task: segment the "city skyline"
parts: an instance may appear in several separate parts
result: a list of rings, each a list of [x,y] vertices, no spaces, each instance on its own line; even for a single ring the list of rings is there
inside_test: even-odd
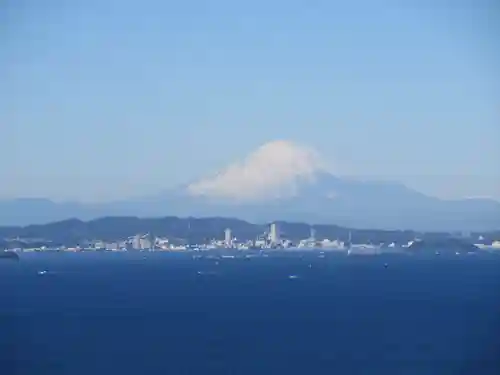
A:
[[[351,4],[320,1],[309,4],[296,1],[265,3],[259,0],[246,5],[225,1],[169,4],[158,1],[89,1],[38,3],[34,1],[1,5],[3,24],[0,57],[0,120],[4,142],[0,151],[0,172],[5,183],[0,186],[0,199],[43,197],[58,201],[107,201],[158,193],[169,188],[194,181],[223,168],[270,141],[283,139],[306,144],[318,152],[337,175],[380,180],[395,180],[429,195],[447,199],[484,196],[500,200],[500,124],[500,78],[496,67],[500,65],[500,51],[494,37],[499,31],[500,8],[492,2],[462,0],[452,7],[443,1],[409,3],[397,6],[389,1],[358,1]]]

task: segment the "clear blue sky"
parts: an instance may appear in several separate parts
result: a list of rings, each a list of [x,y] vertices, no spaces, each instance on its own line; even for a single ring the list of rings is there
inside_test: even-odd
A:
[[[446,197],[491,195],[500,198],[500,47],[494,37],[500,35],[500,7],[495,0],[417,1],[254,0],[250,1],[216,0],[150,1],[108,0],[9,0],[0,4],[0,152],[0,198],[36,196],[57,199],[104,200],[157,192],[211,172],[241,157],[267,141],[282,139],[300,141],[318,150],[338,173],[401,181],[428,194]]]

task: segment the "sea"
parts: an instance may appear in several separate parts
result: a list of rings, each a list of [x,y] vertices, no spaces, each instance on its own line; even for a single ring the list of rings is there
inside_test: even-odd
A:
[[[398,254],[370,256],[347,256],[343,254],[326,254],[323,259],[313,252],[300,254],[275,251],[265,257],[222,259],[194,259],[191,253],[130,252],[22,253],[19,261],[0,260],[0,375],[50,375],[225,374],[438,375],[465,375],[500,374],[500,256],[492,254],[453,256],[409,256]]]

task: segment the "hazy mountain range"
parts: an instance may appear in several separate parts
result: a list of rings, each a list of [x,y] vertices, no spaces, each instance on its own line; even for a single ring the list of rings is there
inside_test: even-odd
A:
[[[495,230],[500,228],[500,202],[488,199],[443,200],[425,195],[401,184],[390,182],[352,180],[336,176],[328,171],[318,154],[313,150],[285,141],[276,141],[262,146],[242,161],[233,164],[215,175],[148,197],[98,204],[56,203],[46,199],[20,199],[0,201],[0,225],[22,225],[42,223],[70,218],[90,219],[103,216],[118,215],[128,215],[150,217],[171,215],[182,216],[215,216],[236,217],[254,222],[267,222],[275,220],[283,220],[331,224],[356,228],[434,230]]]

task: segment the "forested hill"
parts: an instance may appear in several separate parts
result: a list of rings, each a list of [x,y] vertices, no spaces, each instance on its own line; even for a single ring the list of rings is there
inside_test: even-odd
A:
[[[182,240],[188,239],[194,243],[201,243],[213,239],[223,239],[225,228],[230,228],[234,236],[240,240],[254,239],[265,232],[268,228],[268,224],[254,224],[234,218],[213,217],[209,218],[185,218],[173,217],[151,218],[125,217],[106,217],[88,221],[84,221],[77,219],[71,219],[40,225],[0,227],[0,247],[27,246],[25,245],[40,246],[45,244],[60,245],[68,245],[83,244],[87,241],[97,240],[110,241],[122,240],[134,235],[149,233],[156,236]],[[450,233],[420,233],[412,231],[390,231],[363,229],[353,229],[332,225],[320,225],[313,225],[316,232],[316,238],[321,240],[325,238],[347,240],[350,232],[353,242],[366,243],[405,243],[415,238],[448,237]],[[306,223],[294,223],[277,221],[283,237],[293,240],[309,238],[311,226]],[[495,233],[482,233],[485,243],[500,238],[500,230]],[[480,233],[474,233],[473,237],[478,237]]]

